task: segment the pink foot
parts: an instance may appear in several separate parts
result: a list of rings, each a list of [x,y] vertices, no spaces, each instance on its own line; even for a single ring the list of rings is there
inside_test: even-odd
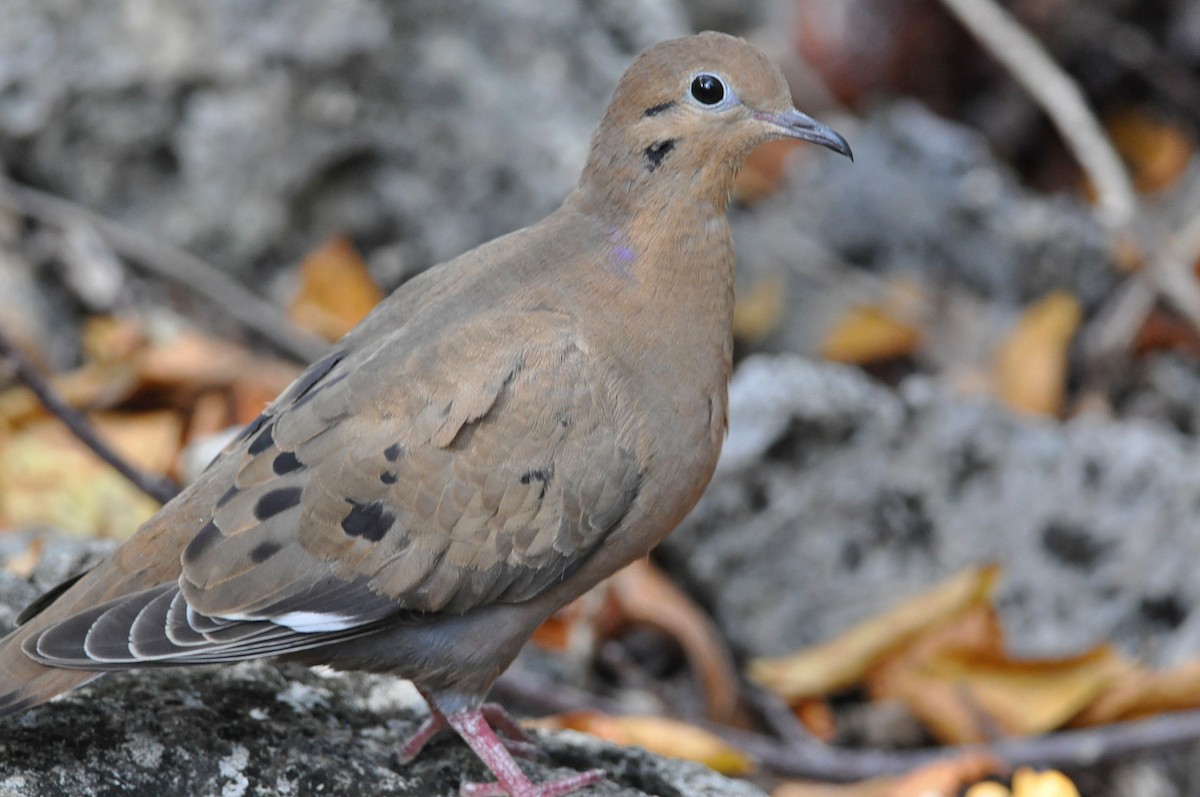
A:
[[[459,792],[464,797],[561,797],[604,779],[605,773],[601,770],[592,770],[547,783],[533,784],[519,767],[502,740],[497,736],[488,723],[484,710],[480,708],[461,711],[447,716],[446,720],[467,743],[498,780],[493,783],[462,783]]]
[[[485,703],[480,707],[483,717],[506,736],[499,741],[514,755],[529,760],[538,760],[546,758],[535,741],[503,707],[496,703]],[[401,746],[394,757],[400,765],[411,763],[420,753],[426,744],[440,733],[451,728],[450,724],[445,715],[437,706],[431,698],[425,697],[431,714],[413,734]]]

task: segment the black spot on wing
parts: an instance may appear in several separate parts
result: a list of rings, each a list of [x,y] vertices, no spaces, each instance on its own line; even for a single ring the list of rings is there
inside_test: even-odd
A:
[[[256,455],[266,450],[274,445],[273,432],[273,425],[267,425],[252,442],[247,450],[249,454]]]
[[[643,117],[651,117],[663,113],[676,105],[675,101],[666,101],[646,109],[643,113]]]
[[[676,139],[669,139],[657,142],[651,145],[644,150],[644,154],[647,160],[647,169],[652,172],[660,165],[663,160],[676,144]]]
[[[273,471],[278,475],[285,475],[300,469],[303,465],[293,452],[283,452],[276,456],[272,464]]]
[[[351,506],[351,510],[341,523],[343,530],[348,536],[361,537],[372,542],[377,542],[381,540],[396,518],[392,513],[387,511],[382,502],[377,501],[366,504],[360,504],[352,500],[347,499]]]
[[[22,625],[46,609],[83,577],[88,571],[84,571],[58,584],[37,598],[23,609],[16,619],[16,625]]]
[[[254,515],[260,521],[264,521],[289,509],[299,503],[302,491],[302,487],[287,487],[273,490],[262,495],[254,506]]]
[[[394,463],[399,459],[403,452],[403,447],[398,443],[394,443],[384,450],[384,455],[388,462]]]
[[[520,478],[520,484],[527,485],[535,481],[541,483],[541,488],[539,494],[539,500],[544,498],[549,484],[553,476],[554,469],[552,464],[545,468],[534,469],[526,472]]]
[[[345,356],[345,351],[333,351],[309,367],[299,378],[289,391],[283,403],[285,404],[296,403],[308,398],[312,388],[324,379]]]
[[[239,493],[239,488],[235,485],[231,485],[222,495],[218,500],[216,506],[219,508],[223,507],[235,496]]]
[[[282,550],[282,544],[269,540],[258,544],[250,551],[249,555],[252,562],[259,564],[270,558]]]
[[[196,561],[200,557],[221,537],[221,533],[214,521],[209,520],[192,539],[184,550],[183,561],[188,563]]]
[[[236,442],[240,442],[245,440],[256,433],[267,421],[270,416],[265,411],[258,416],[241,431],[236,438]]]
[[[380,480],[383,484],[390,485],[395,484],[399,478],[396,473],[390,471],[386,471],[380,475]]]

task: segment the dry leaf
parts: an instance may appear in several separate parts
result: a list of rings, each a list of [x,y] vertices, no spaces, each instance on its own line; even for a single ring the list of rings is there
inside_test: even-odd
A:
[[[855,783],[844,784],[803,781],[788,781],[781,784],[771,792],[771,797],[892,797],[895,786],[900,778],[894,777],[881,777]]]
[[[927,629],[959,614],[990,593],[999,573],[996,567],[982,567],[962,573],[930,591],[911,598],[883,614],[860,623],[834,640],[788,656],[752,660],[748,670],[749,678],[791,702],[805,698],[822,696],[839,691],[856,683],[888,653],[902,646]]]
[[[647,625],[658,629],[676,640],[682,649],[705,697],[708,717],[716,722],[731,722],[737,713],[739,693],[736,670],[725,644],[706,614],[647,560],[641,559],[626,567],[592,590],[556,612],[538,627],[532,640],[543,648],[555,650],[579,649],[581,639],[592,643],[596,637],[612,637],[633,624]]]
[[[994,757],[977,753],[969,753],[928,764],[902,776],[881,777],[850,784],[835,784],[799,781],[784,782],[772,792],[772,797],[956,797],[964,786],[1001,770],[1003,765]],[[1003,797],[1009,797],[1004,789]]]
[[[71,372],[48,377],[49,387],[68,405],[77,409],[105,409],[112,408],[133,395],[137,387],[137,376],[133,365],[126,363],[91,363]],[[35,418],[49,417],[46,410],[31,390],[23,385],[17,385],[0,393],[0,425],[18,426]]]
[[[956,797],[965,786],[1004,769],[1003,764],[993,756],[980,753],[966,753],[946,760],[932,762],[900,778],[895,784],[888,797]]]
[[[732,325],[734,337],[739,340],[755,342],[765,339],[778,325],[782,317],[786,304],[787,287],[785,282],[780,276],[760,280],[747,289],[739,291],[736,300]]]
[[[811,698],[800,700],[792,706],[794,712],[797,718],[806,730],[816,738],[827,743],[831,743],[835,740],[837,732],[837,721],[832,709],[826,700]]]
[[[922,673],[925,690],[934,691],[940,686],[961,703],[987,718],[973,733],[948,737],[939,733],[939,740],[952,744],[986,741],[997,729],[1005,735],[1036,735],[1062,727],[1123,674],[1130,666],[1108,646],[1102,646],[1080,656],[1054,660],[991,660],[949,653],[926,662]],[[909,708],[919,716],[928,717],[944,710],[943,705],[923,706],[919,687]]]
[[[625,746],[633,745],[661,755],[695,761],[726,775],[746,775],[754,769],[754,763],[745,753],[729,745],[710,732],[683,722],[659,717],[626,715],[613,716],[591,711],[579,711],[541,719],[527,724],[542,728],[575,730]]]
[[[1061,413],[1065,392],[1068,346],[1080,323],[1082,314],[1078,300],[1071,294],[1059,291],[1051,294],[1027,308],[1014,329],[998,349],[995,368],[995,389],[997,397],[1011,408],[1023,412],[1057,417]]]
[[[1078,657],[1042,660],[1013,660],[1005,653],[1003,635],[994,607],[982,599],[960,615],[928,630],[874,669],[867,677],[868,692],[877,700],[900,700],[944,744],[964,744],[982,742],[1005,735],[1032,735],[1062,727],[1132,667],[1109,648],[1101,647]]]
[[[733,190],[733,200],[746,205],[752,205],[774,194],[783,184],[787,159],[790,153],[797,148],[800,142],[793,139],[781,139],[764,143],[752,150],[736,179]]]
[[[331,341],[337,340],[357,324],[384,297],[370,276],[365,264],[352,244],[342,236],[327,242],[305,258],[300,267],[300,287],[288,310],[289,317],[302,327]]]
[[[1063,773],[1052,770],[1041,772],[1037,772],[1027,767],[1022,767],[1015,772],[1012,779],[1012,797],[1080,797],[1078,790],[1072,782]]]
[[[137,489],[85,447],[71,432],[55,420],[33,421],[7,438],[0,452],[0,522],[7,526],[50,525],[87,534],[126,537],[158,510],[158,504]],[[164,474],[173,466],[181,444],[182,418],[171,410],[131,415],[100,415],[91,419],[101,437],[130,464],[149,473]]]
[[[1195,148],[1192,140],[1182,127],[1152,117],[1143,110],[1134,108],[1114,116],[1108,123],[1109,132],[1119,152],[1129,165],[1138,191],[1150,194],[1161,192],[1173,186],[1182,174],[1191,160]]]
[[[1007,787],[1000,783],[993,781],[983,781],[972,786],[966,790],[964,797],[1012,797],[1011,792]]]
[[[18,578],[25,579],[30,577],[40,562],[45,542],[44,538],[34,538],[25,549],[6,558],[4,565],[7,571]]]
[[[906,322],[897,319],[889,309],[881,306],[870,305],[853,307],[827,330],[820,348],[821,356],[831,361],[855,364],[862,364],[914,354],[920,344],[921,336],[919,330]]]
[[[1151,672],[1141,668],[1132,668],[1124,674],[1103,694],[1075,718],[1072,724],[1078,726],[1091,726],[1138,719],[1165,712],[1193,710],[1200,708],[1200,662],[1190,662],[1162,672]]]
[[[639,559],[609,578],[611,593],[625,621],[652,626],[666,633],[679,643],[706,699],[707,717],[718,722],[730,722],[736,714],[739,694],[736,671],[722,637],[702,610],[646,559]]]

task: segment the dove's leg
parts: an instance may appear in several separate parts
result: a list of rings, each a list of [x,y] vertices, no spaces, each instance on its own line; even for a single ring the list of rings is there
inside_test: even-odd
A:
[[[481,708],[462,710],[449,715],[445,718],[498,780],[493,783],[463,783],[460,787],[460,793],[465,797],[561,797],[602,780],[606,776],[602,770],[590,770],[547,783],[535,784],[521,770],[501,739],[492,730]]]
[[[480,708],[485,720],[505,735],[500,742],[514,755],[530,760],[535,760],[543,756],[533,739],[503,707],[496,703],[485,703]],[[420,691],[429,706],[430,716],[421,725],[416,732],[403,743],[395,755],[399,764],[407,764],[415,759],[427,743],[441,732],[452,728],[446,716],[438,707],[432,696]]]

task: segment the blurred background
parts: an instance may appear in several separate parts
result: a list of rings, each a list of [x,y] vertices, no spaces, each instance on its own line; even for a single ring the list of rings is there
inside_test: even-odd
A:
[[[681,755],[676,725],[613,724],[613,718],[669,718],[693,729],[736,728],[745,746],[695,754],[785,795],[959,793],[990,774],[1023,797],[1005,764],[1042,762],[1060,767],[1083,794],[1192,795],[1200,783],[1200,757],[1183,730],[1131,757],[1049,756],[1037,735],[1078,727],[1162,717],[1200,702],[1200,487],[1196,435],[1200,428],[1200,161],[1200,4],[1191,0],[632,0],[339,0],[0,0],[0,332],[65,404],[80,411],[127,463],[176,485],[193,477],[224,440],[384,295],[427,267],[548,214],[572,187],[614,83],[636,52],[662,39],[711,28],[747,37],[780,63],[800,107],[850,139],[856,162],[779,142],[757,150],[739,178],[730,215],[740,264],[730,434],[717,478],[699,507],[658,554],[550,623],[498,691],[514,707]],[[136,529],[158,503],[103,463],[34,397],[15,357],[0,358],[0,618]],[[943,791],[918,792],[851,756],[824,763],[794,753],[815,738],[852,751],[1028,739],[1027,754],[986,763],[956,756]],[[859,780],[858,791],[818,791],[804,780]],[[884,770],[918,769],[917,757]]]

